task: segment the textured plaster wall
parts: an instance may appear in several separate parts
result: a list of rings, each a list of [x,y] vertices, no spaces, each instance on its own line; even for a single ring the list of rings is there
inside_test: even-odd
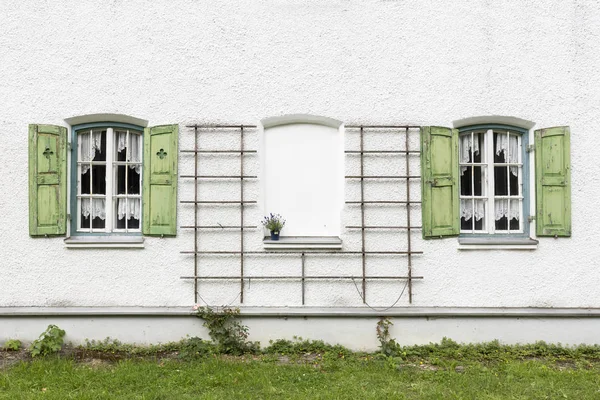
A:
[[[573,236],[569,239],[542,238],[536,251],[459,251],[456,239],[431,241],[413,240],[414,249],[425,252],[414,259],[414,273],[425,278],[414,285],[414,306],[600,307],[599,235],[597,133],[600,111],[600,6],[594,1],[530,2],[450,1],[263,1],[239,1],[117,1],[90,3],[76,1],[0,2],[0,129],[2,164],[0,179],[0,306],[185,306],[193,304],[192,283],[179,277],[193,274],[192,258],[179,252],[193,249],[193,232],[180,230],[176,239],[147,238],[144,250],[66,249],[61,238],[33,239],[28,236],[27,123],[65,124],[64,118],[95,113],[119,113],[149,120],[149,125],[180,123],[180,148],[193,148],[193,136],[186,123],[257,123],[261,118],[297,113],[328,116],[352,124],[402,123],[451,126],[453,120],[482,115],[506,115],[533,121],[537,127],[571,125]],[[300,305],[300,286],[295,282],[250,282],[246,287],[245,305]],[[314,282],[307,286],[307,306],[362,306],[355,286],[348,282]],[[246,274],[298,274],[299,257],[253,257],[246,261]],[[359,273],[361,266],[358,257],[308,257],[307,270],[313,273]],[[238,303],[239,282],[201,283],[201,297],[211,304]],[[368,283],[367,296],[371,306],[391,306],[403,288],[399,283]],[[215,232],[199,242],[202,249],[235,249],[239,240],[235,233]],[[239,273],[239,263],[231,257],[204,259],[201,270],[208,274]],[[239,197],[239,185],[206,182],[200,192],[201,199]],[[367,248],[401,249],[407,243],[403,235],[384,232],[368,237]],[[239,158],[205,158],[200,167],[204,173],[238,172]],[[201,221],[238,224],[239,214],[234,207],[218,206],[202,214]],[[379,259],[368,262],[369,273],[406,273],[406,259]],[[239,133],[206,134],[200,144],[205,148],[239,146]],[[373,223],[402,222],[404,207],[375,209],[368,217]],[[403,195],[405,188],[390,181],[366,188],[372,199]],[[372,149],[401,145],[399,136],[373,132],[367,139]],[[368,173],[401,173],[404,165],[376,158]],[[345,250],[360,250],[360,233],[342,229]],[[246,250],[262,250],[262,232],[258,229],[245,235]],[[358,224],[361,218],[357,207],[345,206],[341,224]],[[245,198],[260,200],[260,181],[247,183]],[[180,179],[179,199],[192,199],[193,183]],[[182,205],[179,209],[179,225],[194,221],[191,207]],[[264,212],[258,207],[248,207],[245,220],[256,225]],[[260,162],[250,155],[245,161],[246,174],[258,174]],[[193,173],[192,157],[180,156],[180,174]],[[358,200],[357,183],[346,182],[345,200]],[[356,149],[357,134],[345,131],[347,149]],[[258,147],[258,133],[248,132],[246,147]],[[358,172],[356,160],[346,156],[346,173]],[[411,171],[418,171],[418,159],[411,160]],[[406,292],[397,305],[408,306]],[[411,192],[418,197],[420,189],[416,181]],[[420,221],[419,209],[413,209],[413,220]],[[416,146],[419,138],[411,133],[411,140]]]

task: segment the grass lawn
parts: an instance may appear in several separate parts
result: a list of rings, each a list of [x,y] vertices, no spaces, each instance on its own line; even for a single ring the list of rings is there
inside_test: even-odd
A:
[[[389,357],[362,355],[342,356],[334,353],[326,353],[315,358],[308,359],[270,355],[236,357],[212,356],[192,360],[152,357],[111,361],[89,358],[81,361],[54,357],[22,361],[0,370],[0,399],[237,399],[496,399],[600,399],[600,362],[585,360],[561,360],[542,358],[530,360],[440,360],[432,363],[431,359],[400,360]]]

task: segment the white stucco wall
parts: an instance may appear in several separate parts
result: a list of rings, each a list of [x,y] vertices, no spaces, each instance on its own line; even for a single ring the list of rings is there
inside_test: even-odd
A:
[[[62,238],[33,239],[28,236],[27,123],[65,124],[64,118],[95,113],[118,113],[148,120],[150,125],[180,124],[180,149],[193,148],[192,123],[256,123],[266,117],[300,113],[328,116],[350,124],[403,124],[451,126],[453,120],[483,115],[514,116],[535,122],[537,128],[568,124],[571,128],[573,237],[566,239],[541,238],[535,251],[459,251],[456,239],[425,241],[413,235],[413,248],[425,252],[413,260],[414,274],[425,277],[414,284],[413,307],[600,307],[599,216],[597,205],[600,187],[594,180],[600,173],[596,147],[600,107],[600,5],[586,0],[510,2],[468,1],[301,1],[149,2],[139,0],[89,3],[76,1],[0,2],[0,105],[0,135],[3,146],[0,180],[0,231],[0,306],[72,307],[85,306],[191,306],[194,301],[192,283],[179,277],[193,275],[193,258],[179,252],[193,249],[193,232],[180,230],[176,239],[146,238],[144,250],[66,249]],[[300,286],[296,282],[252,282],[246,287],[245,306],[300,306]],[[353,283],[320,281],[307,284],[306,306],[340,307],[363,306]],[[298,256],[247,258],[246,274],[298,274]],[[358,257],[307,257],[307,273],[360,273],[361,263]],[[201,297],[211,304],[239,304],[239,282],[200,283]],[[402,289],[401,283],[368,283],[369,304],[380,307],[392,305]],[[200,199],[239,198],[239,183],[203,183]],[[199,166],[205,174],[238,173],[239,158],[231,156],[218,159],[207,157]],[[201,249],[230,250],[237,245],[239,233],[216,232],[200,240]],[[238,224],[240,215],[235,207],[218,206],[201,215],[202,222]],[[231,257],[206,259],[201,268],[207,274],[239,273],[239,263]],[[371,274],[406,274],[406,260],[401,257],[368,264]],[[402,234],[382,233],[369,235],[368,248],[402,249]],[[202,135],[202,148],[239,146],[239,133]],[[372,223],[402,222],[404,207],[385,207],[371,212]],[[368,187],[372,198],[403,195],[403,186],[390,182]],[[376,160],[368,173],[402,173],[404,164],[392,165],[383,158]],[[345,250],[360,250],[360,232],[341,229]],[[374,148],[388,148],[398,137],[372,132],[368,144]],[[342,225],[359,224],[359,207],[346,205],[342,214]],[[246,234],[246,250],[262,250],[261,229]],[[193,182],[179,180],[179,200],[193,199]],[[248,206],[245,217],[248,224],[258,224],[265,210]],[[245,198],[259,200],[260,181],[247,182]],[[193,173],[193,157],[180,155],[180,174]],[[259,160],[249,155],[245,162],[246,174],[259,174]],[[192,221],[192,207],[181,205],[178,210],[179,224]],[[345,200],[358,200],[357,183],[346,181]],[[247,132],[246,148],[258,147],[258,133]],[[346,174],[357,173],[356,159],[346,156]],[[356,133],[345,132],[347,149],[356,149]],[[409,306],[406,293],[396,306]],[[417,172],[420,164],[415,157],[410,170]],[[411,193],[419,197],[420,187],[416,181]],[[418,207],[411,217],[419,222]],[[411,133],[415,146],[419,138]]]

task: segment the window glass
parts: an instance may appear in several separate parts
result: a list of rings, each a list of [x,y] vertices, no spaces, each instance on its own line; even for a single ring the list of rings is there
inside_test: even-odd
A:
[[[523,187],[523,155],[522,132],[505,129],[478,129],[464,131],[460,133],[459,148],[460,178],[460,195],[461,219],[460,224],[462,233],[523,233],[523,217],[524,198]]]
[[[112,127],[76,130],[77,154],[77,163],[76,232],[98,233],[123,232],[139,232],[141,227],[142,131]]]

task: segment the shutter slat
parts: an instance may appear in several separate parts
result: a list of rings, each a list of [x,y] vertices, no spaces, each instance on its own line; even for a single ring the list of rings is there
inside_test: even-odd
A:
[[[67,128],[58,126],[30,124],[29,129],[29,231],[31,236],[53,236],[66,234],[66,216],[67,162],[66,158],[67,138]]]
[[[177,203],[177,187],[178,139],[178,125],[166,125],[147,128],[144,130],[143,195],[143,234],[148,235],[164,235],[175,236],[177,231],[176,217]]]
[[[536,196],[536,232],[538,236],[571,237],[571,194],[570,171],[570,129],[566,126],[547,128],[535,131]]]
[[[421,132],[422,205],[422,219],[423,237],[427,239],[459,235],[460,230],[459,221],[458,172],[458,130],[444,127],[422,127]]]

